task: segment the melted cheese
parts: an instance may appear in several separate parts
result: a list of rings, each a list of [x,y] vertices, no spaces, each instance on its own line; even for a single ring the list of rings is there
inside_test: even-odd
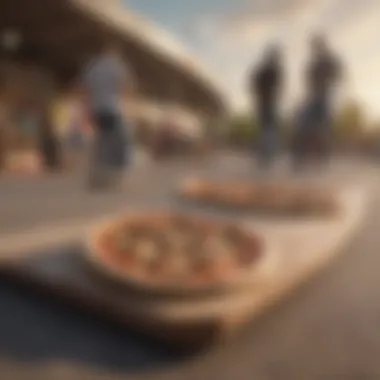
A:
[[[159,251],[157,246],[153,241],[149,240],[141,240],[136,244],[135,251],[136,257],[138,260],[144,264],[146,264],[150,263],[156,259],[157,259],[159,255]]]

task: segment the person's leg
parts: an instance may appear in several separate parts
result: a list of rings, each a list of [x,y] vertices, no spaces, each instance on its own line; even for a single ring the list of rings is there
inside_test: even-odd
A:
[[[266,170],[269,168],[270,164],[270,135],[267,130],[264,127],[260,132],[260,136],[259,157],[259,164],[260,168]]]
[[[306,156],[306,152],[308,140],[307,136],[308,124],[310,123],[309,110],[309,105],[304,106],[296,117],[296,124],[295,133],[293,139],[293,168],[296,172],[302,169],[305,162]]]
[[[117,122],[117,128],[116,130],[118,146],[118,155],[117,159],[115,163],[116,167],[120,169],[123,173],[131,162],[132,154],[132,143],[131,138],[128,133],[128,126],[126,121],[120,116]]]
[[[252,142],[254,149],[256,152],[256,158],[257,162],[260,167],[263,165],[264,147],[264,130],[265,132],[264,125],[263,110],[262,106],[259,106],[257,111],[257,115],[258,131],[259,129],[258,136],[258,140],[253,140]],[[252,122],[252,128],[254,128],[254,122]]]
[[[262,144],[263,148],[262,159],[261,161],[263,168],[270,169],[273,165],[277,155],[278,147],[278,133],[277,129],[273,128],[269,128],[263,131]]]
[[[299,165],[303,166],[307,163],[314,158],[316,153],[319,154],[320,146],[320,141],[321,119],[322,111],[320,98],[316,96],[310,100],[305,109],[301,118],[301,135],[299,153]]]
[[[109,132],[108,130],[110,126],[109,124],[110,122],[107,114],[99,113],[94,115],[95,128],[95,132],[93,138],[92,147],[90,155],[89,176],[90,186],[97,188],[102,188],[107,186],[107,171],[108,167],[109,143]]]
[[[259,163],[262,169],[268,169],[272,166],[275,156],[277,152],[277,129],[276,116],[274,108],[272,105],[265,105],[259,112],[260,133],[259,158]]]
[[[103,134],[97,130],[93,137],[92,146],[90,151],[89,166],[89,185],[94,188],[101,188],[106,187],[106,168],[104,164],[104,159],[105,153],[104,151],[105,143]]]
[[[313,124],[313,131],[314,137],[313,141],[314,149],[313,148],[314,158],[319,162],[323,164],[327,164],[330,160],[331,148],[331,133],[332,125],[329,102],[327,98],[323,96],[318,96],[315,100],[313,116],[312,120]]]
[[[115,113],[114,115],[110,115],[110,125],[112,125],[112,128],[107,136],[107,165],[109,176],[110,183],[114,186],[118,186],[122,185],[124,178],[126,167],[128,161],[127,140],[127,135],[126,126],[121,116]]]
[[[305,147],[307,143],[307,139],[304,132],[305,131],[300,128],[295,132],[294,140],[293,145],[294,143],[293,150],[293,167],[294,171],[301,171],[304,166],[306,158],[306,149]]]
[[[333,126],[333,118],[330,105],[327,101],[324,110],[323,120],[324,118],[323,127],[323,132],[321,150],[321,159],[323,164],[327,165],[330,163],[332,154]]]
[[[268,155],[269,165],[272,166],[274,164],[279,152],[280,141],[279,136],[279,129],[280,127],[278,118],[278,114],[275,103],[274,105],[273,103],[268,111],[268,123],[269,127],[268,134],[268,147],[269,151]]]
[[[6,138],[5,127],[4,129],[2,125],[0,125],[0,172],[3,170],[6,162],[6,148],[7,150],[6,143]]]

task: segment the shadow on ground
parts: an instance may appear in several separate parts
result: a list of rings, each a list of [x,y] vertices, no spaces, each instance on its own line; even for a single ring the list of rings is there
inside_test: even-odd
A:
[[[109,324],[92,315],[77,311],[55,301],[28,291],[2,278],[0,284],[0,348],[0,356],[24,362],[57,361],[72,361],[112,371],[150,371],[183,361],[188,356],[177,351],[173,348],[150,340],[133,331]]]

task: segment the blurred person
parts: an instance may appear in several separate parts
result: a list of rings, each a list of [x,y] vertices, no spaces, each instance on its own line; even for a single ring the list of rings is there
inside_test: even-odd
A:
[[[342,78],[342,69],[340,61],[332,51],[326,38],[321,35],[315,35],[311,40],[311,59],[307,66],[306,75],[306,99],[305,104],[300,113],[298,123],[298,130],[296,131],[295,164],[296,168],[301,165],[306,157],[310,152],[317,153],[323,161],[328,162],[331,154],[331,146],[333,118],[334,90]]]
[[[65,138],[66,147],[71,163],[75,165],[77,163],[79,156],[83,151],[85,143],[84,136],[81,130],[82,117],[81,113],[80,104],[75,104],[72,99],[69,106],[69,119],[67,128],[67,132]]]
[[[60,145],[58,137],[52,127],[53,123],[50,116],[50,112],[44,111],[41,116],[40,123],[40,128],[38,129],[39,135],[39,149],[42,154],[41,155],[43,167],[47,170],[53,172],[62,168],[61,153]]]
[[[88,129],[88,116],[83,104],[79,96],[77,89],[74,89],[70,94],[67,100],[66,106],[67,118],[65,121],[65,140],[66,150],[68,154],[69,163],[75,166],[81,163],[83,157],[86,149],[89,138]]]
[[[52,104],[51,100],[42,90],[31,102],[30,106],[31,114],[33,115],[32,124],[29,124],[29,128],[33,129],[33,125],[38,125],[36,132],[37,132],[37,144],[42,168],[50,172],[56,172],[62,170],[62,151],[59,136],[55,128],[53,115],[52,114]]]
[[[0,92],[0,171],[4,169],[5,162],[6,162],[7,141],[7,137],[8,119],[7,114],[6,103],[4,94]]]
[[[279,106],[283,84],[283,69],[280,46],[272,46],[265,52],[263,60],[257,69],[255,69],[251,75],[250,83],[253,100],[256,104],[256,108],[258,116],[260,141],[259,150],[259,159],[260,165],[264,168],[269,168],[273,163],[278,149],[279,121]]]
[[[99,53],[85,66],[82,80],[86,105],[91,120],[93,124],[93,131],[94,145],[91,159],[90,176],[90,187],[101,188],[121,184],[128,158],[126,125],[123,116],[123,111],[121,106],[123,95],[132,89],[132,80],[127,66],[123,61],[119,50],[114,44],[105,44]]]

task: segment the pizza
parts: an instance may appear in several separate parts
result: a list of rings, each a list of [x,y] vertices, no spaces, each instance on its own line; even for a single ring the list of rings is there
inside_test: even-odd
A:
[[[338,212],[338,203],[335,196],[332,192],[327,189],[323,189],[313,188],[308,187],[308,188],[299,189],[299,190],[295,192],[292,198],[292,209],[300,213],[328,215],[334,214]]]
[[[236,284],[255,276],[255,270],[260,271],[267,252],[267,245],[263,238],[256,235],[232,224],[200,217],[170,213],[151,213],[121,218],[110,222],[95,233],[91,239],[90,249],[90,256],[100,269],[118,279],[126,281],[130,284],[154,290],[161,290],[165,289],[171,291],[181,290],[210,289]]]
[[[338,204],[336,194],[330,189],[313,186],[306,186],[278,183],[263,183],[231,182],[220,182],[209,180],[201,180],[199,179],[185,182],[180,191],[181,195],[186,198],[218,205],[230,206],[248,210],[258,210],[283,213],[310,215],[332,215],[338,211]]]

